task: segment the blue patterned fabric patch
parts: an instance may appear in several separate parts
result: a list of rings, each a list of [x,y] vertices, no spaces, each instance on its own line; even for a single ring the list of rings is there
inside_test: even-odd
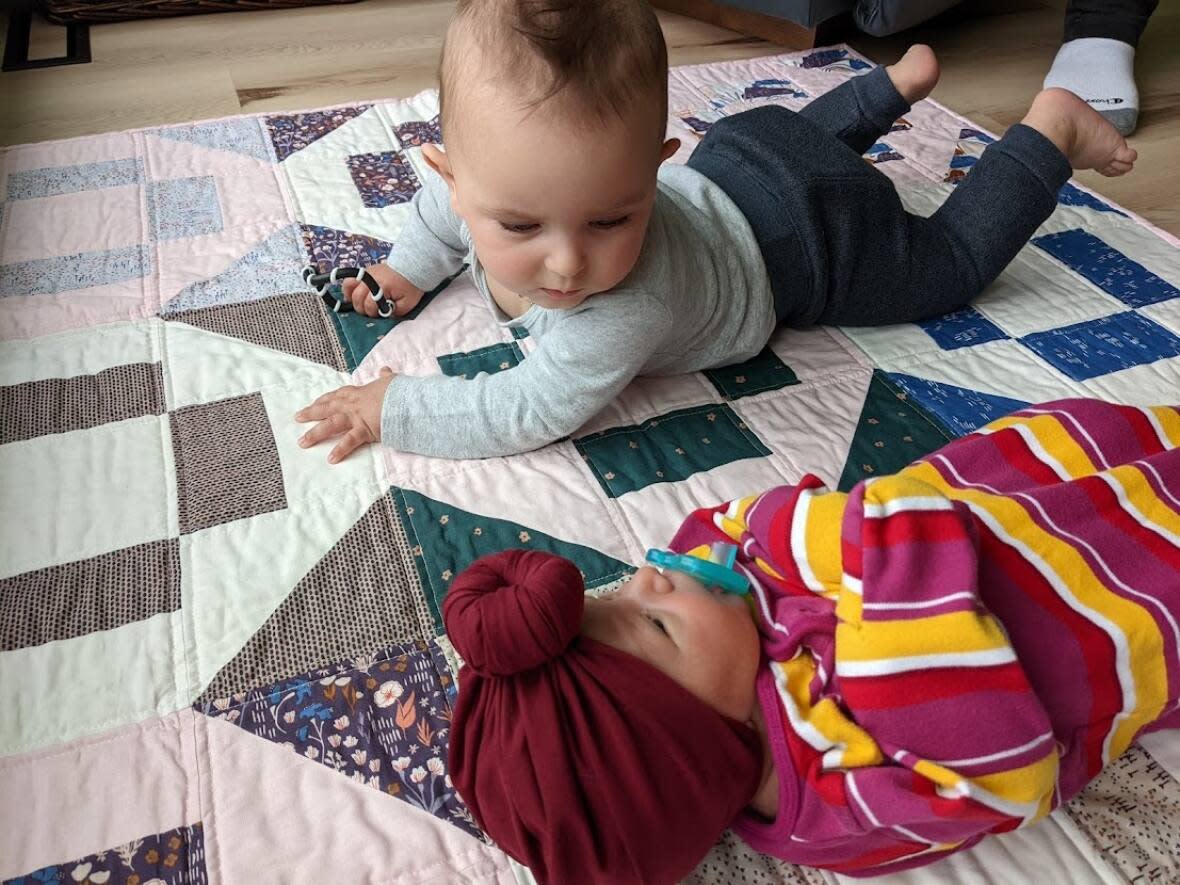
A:
[[[789,81],[784,79],[758,79],[744,89],[741,97],[746,100],[783,96],[798,98],[806,98],[808,94]]]
[[[560,540],[534,528],[509,521],[471,513],[408,489],[393,488],[391,493],[411,544],[422,585],[426,590],[427,601],[436,624],[442,625],[441,606],[453,578],[476,559],[504,549],[519,548],[548,552],[567,558],[580,569],[586,587],[590,589],[608,584],[632,572],[632,567],[593,548]]]
[[[696,116],[684,116],[680,118],[692,131],[703,136],[711,127],[713,122],[704,120]]]
[[[1166,358],[1180,356],[1180,338],[1162,326],[1133,311],[1123,313],[1031,335],[1020,339],[1022,343],[1073,379],[1081,381]]]
[[[148,182],[145,189],[149,218],[153,234],[157,240],[172,240],[220,232],[223,228],[223,222],[215,179],[212,175]]]
[[[1140,307],[1179,297],[1180,291],[1089,232],[1079,229],[1033,238],[1033,244],[1065,264],[1109,294],[1131,307]]]
[[[935,319],[919,322],[918,325],[937,342],[942,349],[951,350],[980,344],[990,341],[1007,339],[1008,335],[973,308],[968,307]]]
[[[500,343],[464,353],[455,353],[438,356],[437,361],[444,375],[473,379],[481,373],[494,374],[512,368],[520,363],[523,357],[518,346],[514,343]]]
[[[958,140],[972,140],[984,144],[992,144],[995,140],[993,137],[982,131],[972,128],[961,128],[958,138]]]
[[[195,308],[251,301],[277,294],[307,290],[300,273],[304,261],[296,226],[287,226],[279,230],[215,277],[192,284],[167,303],[161,313],[168,314]]]
[[[483,837],[451,782],[445,759],[452,714],[451,696],[455,683],[437,643],[418,642],[384,649],[373,655],[348,659],[238,696],[214,701],[199,708],[205,714],[227,721],[265,740],[288,746],[293,752],[324,765],[351,780],[407,802],[479,838]]]
[[[320,226],[304,224],[300,226],[304,245],[309,263],[317,267],[318,272],[325,273],[336,267],[365,267],[385,261],[392,249],[392,244],[375,238]]]
[[[614,498],[655,483],[680,481],[700,472],[743,459],[765,457],[771,452],[728,405],[709,405],[671,412],[638,425],[614,428],[574,440],[575,446],[586,460],[607,495]]]
[[[275,153],[264,132],[263,124],[256,118],[227,119],[197,124],[148,130],[145,134],[168,140],[249,156],[266,163],[274,163]]]
[[[890,380],[905,392],[910,399],[923,407],[936,418],[943,427],[956,437],[973,432],[990,422],[1027,406],[1027,402],[960,387],[900,373],[887,373]]]
[[[145,277],[154,272],[154,251],[144,244],[117,249],[84,253],[66,256],[0,265],[0,296],[53,294]]]
[[[49,883],[70,883],[74,885],[184,885],[204,885],[208,883],[202,825],[197,823],[156,834],[148,835],[82,858],[42,868],[22,876],[4,880],[3,885],[45,885]]]
[[[1113,213],[1125,217],[1125,213],[1101,200],[1093,195],[1079,188],[1068,181],[1061,189],[1058,195],[1058,203],[1062,205],[1090,208],[1099,211]]]
[[[137,157],[67,166],[10,172],[7,179],[7,199],[18,200],[56,196],[66,194],[136,184],[143,180],[143,165]]]
[[[802,59],[800,66],[804,69],[834,66],[854,71],[862,71],[871,69],[872,65],[859,59],[849,57],[848,50],[830,49],[811,53]]]
[[[409,202],[420,187],[416,174],[401,153],[396,150],[380,153],[356,155],[346,158],[350,173],[364,206],[371,208],[382,208],[390,205]]]
[[[752,359],[740,364],[703,371],[704,375],[723,397],[730,400],[801,383],[794,371],[782,361],[774,351],[767,347]]]
[[[399,143],[404,147],[421,146],[425,144],[442,144],[440,119],[437,115],[429,121],[411,121],[396,125],[394,131]]]
[[[878,142],[871,146],[865,157],[875,164],[895,160],[899,160],[904,159],[902,155],[885,142]]]
[[[341,126],[369,110],[372,105],[362,105],[293,115],[278,115],[267,117],[265,123],[274,147],[276,158],[281,162],[292,154],[329,134]]]

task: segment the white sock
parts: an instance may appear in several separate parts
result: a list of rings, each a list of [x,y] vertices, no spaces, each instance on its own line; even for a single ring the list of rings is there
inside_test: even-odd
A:
[[[1129,44],[1118,40],[1103,38],[1081,38],[1063,43],[1044,81],[1044,88],[1061,87],[1073,92],[1101,113],[1126,136],[1134,131],[1138,118],[1139,100],[1134,77],[1135,48]]]

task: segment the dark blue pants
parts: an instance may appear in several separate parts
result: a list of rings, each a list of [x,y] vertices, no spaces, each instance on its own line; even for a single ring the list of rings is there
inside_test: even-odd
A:
[[[722,187],[749,220],[769,272],[779,321],[798,328],[815,324],[876,325],[916,321],[962,308],[992,282],[1054,210],[1058,192],[1072,173],[1060,151],[1040,133],[1019,123],[988,148],[939,209],[929,219],[906,212],[890,179],[861,157],[909,109],[882,66],[821,96],[797,113],[773,104],[743,112],[714,123],[687,163]]]

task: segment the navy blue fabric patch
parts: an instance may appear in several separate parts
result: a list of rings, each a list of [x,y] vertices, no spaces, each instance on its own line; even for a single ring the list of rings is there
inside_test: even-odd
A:
[[[1027,402],[900,373],[887,373],[890,380],[905,392],[910,399],[923,407],[949,432],[956,437],[974,432],[990,422],[1027,406]]]
[[[1032,243],[1054,257],[1114,297],[1131,307],[1140,307],[1161,302],[1180,296],[1180,291],[1089,232],[1078,228],[1059,233],[1033,238]]]
[[[1023,344],[1073,379],[1081,381],[1166,358],[1180,356],[1180,338],[1162,326],[1133,311],[1123,313],[1062,328],[1033,334],[1020,339]]]
[[[1103,212],[1108,212],[1127,217],[1124,213],[1087,192],[1082,190],[1071,183],[1067,182],[1060,190],[1058,196],[1058,203],[1063,205],[1083,207]]]
[[[951,350],[980,344],[990,341],[1008,339],[1008,335],[973,308],[968,307],[931,320],[919,322],[918,325],[937,342],[942,349]]]

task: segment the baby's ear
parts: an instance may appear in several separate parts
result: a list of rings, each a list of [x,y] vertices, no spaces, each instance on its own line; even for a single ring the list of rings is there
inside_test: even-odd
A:
[[[676,138],[672,138],[666,140],[663,144],[661,149],[659,161],[661,164],[672,157],[679,149],[681,145],[680,139]]]
[[[444,150],[433,144],[423,144],[422,149],[422,155],[430,167],[444,179],[449,187],[453,190],[454,184],[453,174],[449,158]]]

